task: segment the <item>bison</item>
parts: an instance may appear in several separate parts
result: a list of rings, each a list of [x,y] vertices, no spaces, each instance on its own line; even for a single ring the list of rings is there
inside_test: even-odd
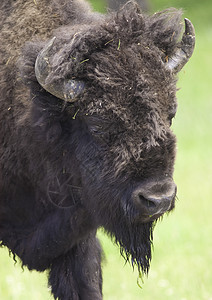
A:
[[[48,280],[54,298],[62,300],[102,300],[101,247],[95,234],[101,226],[119,247],[123,257],[144,274],[148,272],[151,258],[152,233],[155,223],[163,214],[172,210],[175,206],[176,186],[173,180],[176,140],[170,126],[177,109],[176,96],[176,75],[190,58],[194,48],[195,35],[192,23],[185,18],[185,31],[182,37],[181,10],[170,9],[148,16],[143,14],[136,2],[130,1],[117,12],[101,14],[92,11],[88,3],[78,0],[1,0],[0,67],[0,234],[1,246],[6,246],[14,256],[20,258],[23,266],[39,271],[49,270]]]

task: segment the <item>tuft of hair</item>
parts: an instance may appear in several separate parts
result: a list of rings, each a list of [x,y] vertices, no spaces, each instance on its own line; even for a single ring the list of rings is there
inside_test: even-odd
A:
[[[178,45],[183,29],[182,14],[183,13],[181,9],[171,8],[162,11],[154,14],[146,18],[146,26],[147,30],[146,32],[153,41],[156,46],[163,51],[168,55],[173,52]]]
[[[157,221],[142,224],[130,223],[125,222],[125,220],[120,218],[119,222],[114,226],[112,230],[107,228],[106,231],[114,242],[119,246],[121,255],[124,259],[126,263],[130,263],[133,268],[137,267],[139,273],[148,274],[149,269],[152,256],[153,231]]]

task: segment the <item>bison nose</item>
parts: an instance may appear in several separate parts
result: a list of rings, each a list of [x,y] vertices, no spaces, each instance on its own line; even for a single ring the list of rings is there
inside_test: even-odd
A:
[[[167,211],[171,210],[174,206],[174,202],[176,194],[177,189],[175,184],[172,179],[162,179],[164,180],[151,181],[147,181],[144,183],[139,185],[134,191],[132,195],[132,199],[135,205],[142,215],[147,216],[157,216],[161,215]]]

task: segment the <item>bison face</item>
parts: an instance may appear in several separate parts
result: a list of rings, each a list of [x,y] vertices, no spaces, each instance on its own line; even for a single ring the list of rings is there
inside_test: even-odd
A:
[[[83,111],[82,123],[86,126],[81,134],[76,153],[78,159],[82,170],[85,186],[90,188],[99,193],[100,200],[96,202],[96,198],[92,196],[94,202],[91,207],[95,207],[99,203],[100,207],[96,210],[100,213],[102,208],[105,215],[105,209],[102,205],[101,199],[111,199],[111,206],[114,199],[114,209],[118,202],[122,210],[122,214],[132,222],[144,223],[158,218],[165,212],[171,210],[174,206],[174,201],[176,193],[176,187],[172,179],[175,154],[175,137],[170,129],[170,113],[176,105],[175,98],[172,98],[169,93],[161,93],[162,97],[158,96],[153,86],[149,89],[150,96],[149,100],[143,96],[143,87],[142,90],[142,97],[139,97],[139,84],[135,84],[135,88],[131,88],[129,93],[122,86],[110,90],[108,85],[108,94],[111,96],[107,99],[104,94],[94,101],[93,108],[80,107],[79,119]],[[135,76],[133,81],[129,83],[128,79],[122,80],[126,88],[134,84]],[[173,106],[164,112],[166,102]],[[113,97],[112,94],[119,93],[119,97]],[[137,75],[140,81],[139,67]],[[172,86],[166,86],[167,92]],[[170,97],[164,101],[166,96]]]
[[[98,225],[103,227],[116,239],[127,259],[131,258],[144,272],[148,270],[151,253],[151,236],[153,221],[174,208],[174,203],[176,192],[176,186],[172,179],[175,154],[175,137],[170,128],[171,122],[176,112],[176,72],[180,70],[192,54],[194,43],[194,32],[191,22],[186,19],[186,30],[181,43],[177,41],[182,28],[179,24],[180,16],[178,11],[167,11],[156,14],[151,17],[142,16],[140,11],[136,5],[131,3],[126,5],[121,11],[116,14],[101,18],[92,24],[80,26],[77,25],[63,29],[56,37],[48,43],[40,53],[36,62],[36,75],[39,82],[47,91],[57,97],[67,101],[66,107],[71,106],[75,108],[75,115],[71,121],[72,133],[70,137],[79,169],[82,192],[81,201]]]

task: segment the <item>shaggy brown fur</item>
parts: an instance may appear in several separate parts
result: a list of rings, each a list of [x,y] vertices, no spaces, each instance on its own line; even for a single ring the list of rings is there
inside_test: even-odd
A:
[[[107,1],[109,8],[114,9],[112,10],[116,10],[118,9],[126,3],[128,1],[122,0],[107,0]],[[138,0],[137,3],[138,3],[142,10],[142,11],[146,12],[149,11],[150,6],[150,2],[152,1],[142,0]]]
[[[150,264],[153,221],[159,217],[144,216],[144,212],[136,207],[132,196],[135,190],[153,180],[158,183],[165,180],[172,180],[175,152],[175,137],[170,128],[171,120],[176,112],[176,76],[165,68],[166,57],[176,49],[182,28],[180,24],[181,11],[172,9],[149,16],[143,15],[137,4],[133,2],[126,4],[119,12],[103,15],[92,12],[88,4],[81,1],[61,0],[3,0],[0,5],[0,22],[1,26],[0,39],[0,240],[30,269],[41,271],[49,269],[49,281],[55,299],[66,300],[102,299],[101,250],[95,235],[98,227],[102,226],[120,246],[121,252],[125,258],[138,266],[139,271],[147,272]],[[70,78],[85,81],[85,90],[73,104],[64,102],[45,91],[37,81],[34,70],[36,58],[39,52],[54,35],[56,39],[49,60],[53,65],[47,81],[53,83],[59,79]],[[166,210],[170,211],[174,206],[174,199]]]

